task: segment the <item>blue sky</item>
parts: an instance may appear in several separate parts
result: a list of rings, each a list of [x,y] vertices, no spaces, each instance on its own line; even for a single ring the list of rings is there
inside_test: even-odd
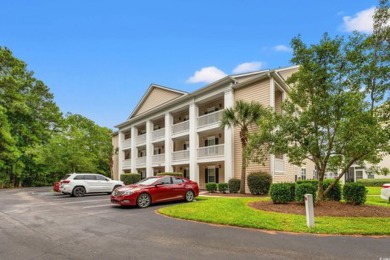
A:
[[[126,120],[151,83],[191,92],[226,74],[262,69],[271,69],[290,65],[291,51],[289,46],[291,39],[299,34],[306,43],[317,43],[325,31],[333,35],[348,35],[352,29],[368,33],[372,30],[371,14],[378,2],[369,0],[290,1],[230,0],[195,0],[136,1],[114,0],[110,1],[96,0],[92,1],[18,0],[9,1],[0,0],[0,46],[11,49],[14,55],[28,64],[28,69],[35,72],[35,76],[49,86],[61,111],[80,114],[95,121],[99,125],[111,128]]]

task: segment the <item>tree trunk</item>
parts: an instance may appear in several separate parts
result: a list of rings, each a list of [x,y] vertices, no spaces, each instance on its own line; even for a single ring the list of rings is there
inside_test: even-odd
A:
[[[241,174],[240,191],[241,194],[245,194],[245,190],[246,172],[246,163],[245,150],[245,146],[246,145],[242,144],[242,159]]]
[[[318,181],[317,198],[317,202],[322,202],[324,200],[323,185],[323,181],[325,172],[326,171],[321,169],[319,172]]]

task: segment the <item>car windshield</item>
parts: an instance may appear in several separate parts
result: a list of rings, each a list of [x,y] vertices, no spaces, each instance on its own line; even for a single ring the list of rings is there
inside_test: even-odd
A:
[[[157,180],[161,178],[155,177],[150,177],[145,179],[144,179],[138,182],[137,183],[137,184],[144,185],[150,185],[157,181]]]

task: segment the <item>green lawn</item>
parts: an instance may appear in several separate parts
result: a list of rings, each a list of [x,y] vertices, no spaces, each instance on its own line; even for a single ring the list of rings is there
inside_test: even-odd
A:
[[[316,217],[315,220],[316,227],[312,229],[307,228],[305,216],[289,214],[276,213],[256,210],[246,205],[251,201],[268,200],[270,198],[222,198],[198,197],[196,202],[190,203],[186,203],[159,209],[159,213],[173,217],[210,223],[269,230],[331,234],[350,234],[373,235],[390,235],[390,218],[378,218],[372,217],[368,218],[322,217]],[[373,205],[390,206],[386,201],[381,202],[379,197],[367,197],[367,204]]]
[[[366,187],[366,188],[368,191],[367,195],[380,195],[381,191],[381,187]]]

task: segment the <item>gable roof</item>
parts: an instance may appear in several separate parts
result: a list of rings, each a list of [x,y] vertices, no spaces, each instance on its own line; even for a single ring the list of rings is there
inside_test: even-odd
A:
[[[156,84],[152,83],[147,90],[137,105],[128,118],[129,119],[137,115],[144,113],[157,106],[173,100],[177,98],[189,94],[186,92],[166,87]]]

